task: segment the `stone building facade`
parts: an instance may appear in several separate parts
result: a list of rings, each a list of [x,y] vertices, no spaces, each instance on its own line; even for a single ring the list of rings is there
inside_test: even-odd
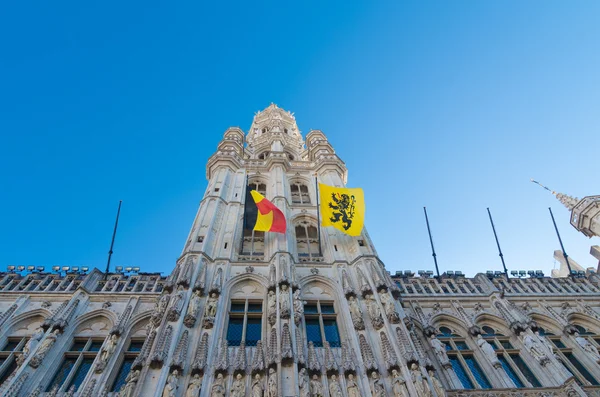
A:
[[[7,272],[0,275],[0,395],[13,397],[30,396],[268,397],[283,396],[322,397],[511,396],[600,396],[600,277],[591,271],[577,278],[507,278],[478,274],[474,278],[445,274],[440,279],[404,272],[392,276],[384,267],[366,230],[356,238],[327,227],[318,231],[316,181],[335,186],[345,186],[347,170],[322,131],[312,130],[303,138],[291,113],[272,105],[256,114],[247,136],[240,128],[229,128],[207,164],[208,185],[180,257],[168,278],[157,274],[116,273],[104,274],[96,269],[88,273]],[[253,232],[243,223],[244,199],[247,184],[262,193],[286,214],[287,234]]]

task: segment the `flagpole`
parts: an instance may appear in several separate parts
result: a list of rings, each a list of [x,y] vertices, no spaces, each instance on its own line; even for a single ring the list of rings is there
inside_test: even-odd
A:
[[[496,242],[498,247],[499,255],[501,259],[505,275],[508,281],[509,276],[508,275],[508,274],[503,255],[499,242],[495,228],[494,223],[488,206],[487,210],[491,224]]]
[[[316,207],[317,213],[317,219],[318,223],[317,228],[318,236],[319,256],[322,256],[321,239],[321,229],[320,216],[319,195],[318,182],[317,177],[317,173],[315,173],[315,179],[316,197],[317,209]]]
[[[248,185],[248,182],[249,178],[247,173],[246,176],[246,182],[243,195],[242,196],[244,201],[243,210],[243,227],[241,235],[241,241],[239,254],[243,254],[244,233],[247,227],[245,205],[246,207],[246,197]]]
[[[548,207],[552,219],[555,230],[563,253],[563,256],[566,262],[567,266],[569,270],[569,274],[574,281],[574,276],[571,268],[567,253],[566,252],[560,235],[554,218],[553,213],[550,207]]]
[[[104,276],[105,281],[108,273],[109,271],[111,259],[113,252],[114,243],[116,235],[118,224],[121,206],[122,204],[122,200],[120,200],[119,203],[117,214],[111,242],[110,248],[108,254],[108,259],[106,269]]]
[[[434,260],[438,281],[440,277],[438,265],[435,251],[429,224],[428,217],[426,209],[426,207],[424,207],[424,211],[430,242],[432,250],[432,255]]]

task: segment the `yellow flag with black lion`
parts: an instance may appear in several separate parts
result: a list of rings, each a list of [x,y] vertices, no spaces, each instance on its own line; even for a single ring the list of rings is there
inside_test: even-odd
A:
[[[321,221],[321,226],[332,226],[345,233],[351,236],[359,236],[363,229],[365,210],[364,194],[362,188],[345,188],[326,185],[319,183],[319,190]]]

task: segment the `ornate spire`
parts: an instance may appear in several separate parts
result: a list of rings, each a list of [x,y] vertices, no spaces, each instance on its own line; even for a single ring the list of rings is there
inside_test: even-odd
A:
[[[579,201],[580,201],[579,198],[574,197],[561,193],[556,193],[558,192],[552,190],[536,181],[532,179],[530,181],[540,186],[554,195],[555,195],[558,200],[570,211],[572,211]]]
[[[194,359],[192,365],[192,373],[202,372],[206,364],[208,351],[208,333],[204,332],[201,338],[200,343],[196,351]]]
[[[263,348],[262,341],[258,340],[256,347],[251,366],[253,374],[254,373],[262,372],[265,368],[265,363],[264,352]]]
[[[234,370],[237,371],[245,373],[246,371],[247,366],[246,351],[245,341],[241,341],[239,348],[238,348],[236,356],[234,362]]]
[[[309,370],[313,372],[321,372],[321,365],[316,351],[313,342],[311,341],[308,345],[308,361],[307,365]]]

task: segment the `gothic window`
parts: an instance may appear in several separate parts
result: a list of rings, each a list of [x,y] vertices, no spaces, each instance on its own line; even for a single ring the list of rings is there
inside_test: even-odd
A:
[[[539,326],[538,330],[540,335],[544,336],[550,340],[556,348],[555,351],[560,361],[567,370],[572,374],[580,385],[585,385],[590,384],[595,386],[600,385],[598,381],[578,359],[574,354],[572,349],[570,348],[562,342],[561,337],[547,331],[543,328]],[[575,325],[580,335],[585,337],[589,343],[599,345],[600,338],[579,325]]]
[[[295,204],[310,204],[311,202],[308,187],[304,183],[300,182],[290,182],[291,193],[292,203]]]
[[[8,338],[8,339],[5,345],[0,351],[0,385],[4,383],[7,378],[12,374],[17,367],[15,353],[22,351],[27,339],[28,338],[19,337],[15,338]]]
[[[67,392],[73,385],[76,391],[77,391],[91,368],[94,361],[103,343],[103,340],[90,338],[76,338],[67,352],[65,352],[62,362],[59,366],[46,390],[47,393],[52,390],[55,386],[59,386],[59,392]]]
[[[269,152],[267,151],[266,151],[262,153],[258,156],[259,159],[264,160],[268,157]]]
[[[296,223],[295,228],[297,250],[300,261],[310,261],[314,258],[317,258],[321,256],[319,252],[318,232],[316,226],[307,220],[303,220]]]
[[[508,337],[498,332],[489,326],[482,326],[482,336],[495,350],[502,367],[506,374],[512,381],[516,387],[520,388],[529,387],[543,387],[533,373],[519,355],[519,350],[515,348],[510,342]]]
[[[256,346],[257,342],[261,340],[262,332],[262,302],[259,302],[245,299],[247,300],[235,300],[231,302],[229,317],[229,323],[227,329],[227,339],[229,346],[239,346],[241,341],[245,341],[246,346]]]
[[[266,184],[258,180],[254,180],[256,181],[250,181],[248,184],[248,189],[252,190],[256,190],[259,193],[264,196],[266,196]]]
[[[312,301],[305,304],[304,309],[306,329],[306,336],[307,342],[313,342],[315,347],[322,347],[324,341],[328,341],[331,347],[341,347],[340,337],[337,325],[336,314],[334,309],[333,302],[316,301]]]
[[[144,341],[143,339],[134,339],[131,340],[127,349],[124,353],[123,360],[116,375],[115,379],[112,386],[110,390],[117,393],[126,382],[126,378],[130,371],[133,363],[139,354],[143,345]]]
[[[455,333],[447,327],[442,326],[439,330],[438,339],[446,344],[447,353],[453,369],[461,382],[464,389],[473,389],[477,388],[488,389],[492,388],[491,384],[482,370],[474,356],[474,352],[466,342],[465,338]]]
[[[254,225],[245,225],[245,229],[243,230],[243,234],[242,255],[253,255],[262,256],[264,252],[265,232],[252,230]],[[255,190],[262,195],[266,197],[266,184],[259,180],[249,181],[248,189]]]

